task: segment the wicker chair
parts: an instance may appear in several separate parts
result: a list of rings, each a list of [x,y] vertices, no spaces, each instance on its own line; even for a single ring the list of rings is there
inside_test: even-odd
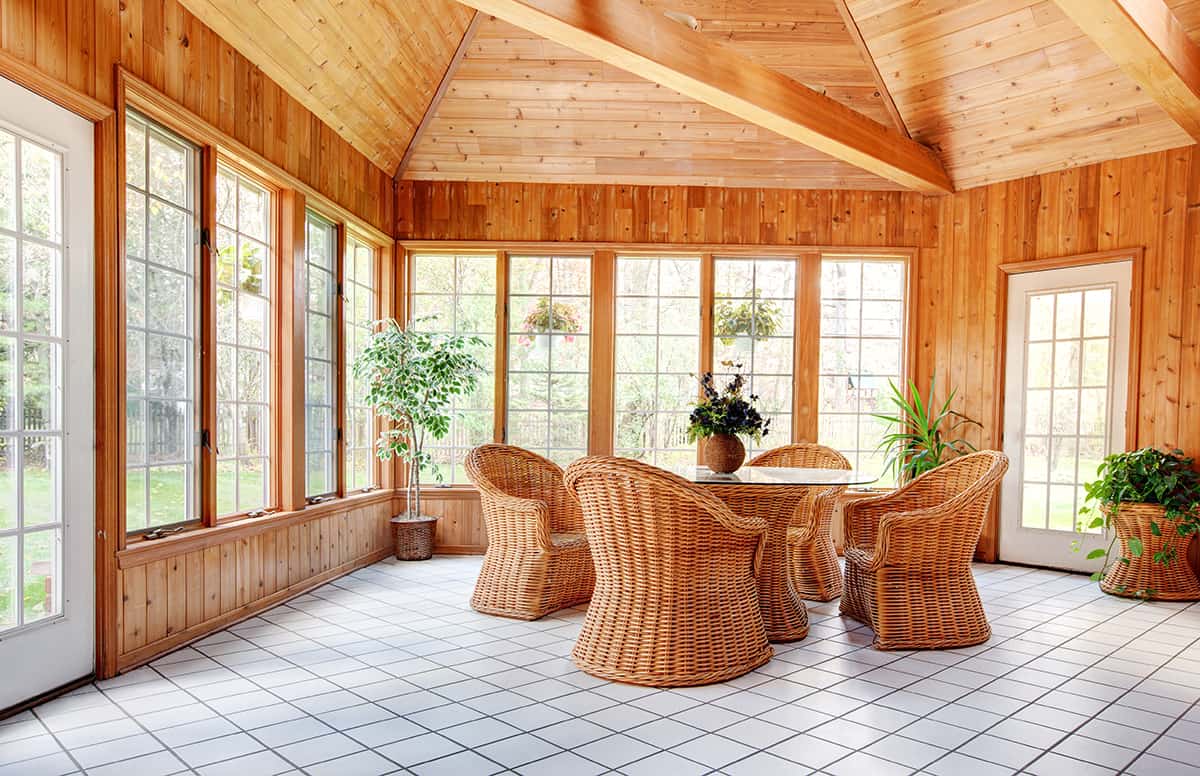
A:
[[[565,473],[566,485],[581,501],[587,533],[596,566],[596,589],[572,655],[580,669],[600,678],[650,686],[685,686],[718,682],[742,675],[767,662],[773,654],[768,642],[758,602],[756,581],[767,525],[762,518],[741,518],[713,496],[674,474],[632,460],[593,456],[574,462]]]
[[[483,564],[471,601],[472,608],[488,614],[531,620],[563,608],[586,602],[591,598],[595,576],[579,504],[563,485],[563,471],[554,463],[522,448],[490,443],[471,450],[464,464],[469,477],[480,493],[488,544]]]
[[[844,506],[846,537],[846,581],[840,612],[868,624],[874,629],[876,649],[927,649],[961,647],[983,643],[991,633],[969,566],[995,491],[1009,464],[1001,452],[987,451],[960,457],[929,472],[890,494],[855,501]]]
[[[845,490],[843,485],[820,490],[810,490],[796,512],[788,531],[788,572],[797,594],[802,598],[819,601],[829,601],[842,595],[842,577],[832,536],[831,525],[837,497]],[[779,447],[762,453],[749,462],[749,466],[850,469],[850,463],[841,453],[819,444],[799,443]]]

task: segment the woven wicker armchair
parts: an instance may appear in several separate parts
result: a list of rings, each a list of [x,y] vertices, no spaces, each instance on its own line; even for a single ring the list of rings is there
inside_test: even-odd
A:
[[[564,486],[562,470],[554,463],[531,452],[509,445],[489,444],[472,449],[464,462],[469,478],[479,491],[489,545],[470,605],[484,613],[529,620],[536,619],[554,611],[590,600],[595,577],[579,504]]]
[[[788,571],[793,586],[799,596],[809,600],[829,601],[842,595],[842,577],[832,536],[831,525],[837,497],[844,491],[845,486],[834,486],[820,490],[810,490],[797,510],[788,531]],[[779,447],[761,453],[748,463],[752,466],[840,469],[849,470],[851,466],[847,459],[837,451],[819,444],[799,443]]]
[[[674,474],[635,461],[608,457],[589,457],[571,464],[565,473],[566,485],[581,501],[587,533],[596,566],[596,589],[573,653],[576,664],[587,673],[606,679],[651,686],[680,686],[713,683],[739,676],[767,662],[772,657],[759,607],[756,581],[767,524],[762,518],[740,518],[715,497]]]
[[[840,612],[870,625],[874,630],[877,649],[928,649],[970,646],[986,641],[991,633],[971,571],[971,561],[994,494],[1009,464],[1002,452],[983,451],[952,460],[888,495],[855,501],[844,506],[846,579]]]

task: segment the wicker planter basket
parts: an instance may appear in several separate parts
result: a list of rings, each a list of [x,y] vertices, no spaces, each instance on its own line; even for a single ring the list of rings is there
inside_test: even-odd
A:
[[[706,439],[704,445],[704,455],[705,463],[711,471],[718,473],[732,473],[741,467],[745,460],[746,451],[742,441],[735,436],[727,434],[716,434]]]
[[[1173,521],[1166,519],[1164,507],[1158,504],[1136,503],[1121,503],[1114,516],[1108,504],[1101,509],[1113,521],[1121,546],[1121,558],[1128,558],[1128,564],[1121,560],[1114,561],[1100,584],[1102,590],[1109,594],[1130,597],[1144,597],[1153,600],[1200,600],[1200,584],[1188,561],[1189,548],[1194,537],[1181,538],[1175,535]],[[1154,555],[1165,547],[1165,537],[1172,537],[1176,545],[1177,557],[1170,563],[1165,565],[1154,561]],[[1128,548],[1128,541],[1131,537],[1143,541],[1143,553],[1138,557],[1133,557]],[[1151,532],[1150,521],[1159,522],[1163,535],[1157,537]]]
[[[395,557],[399,560],[429,560],[433,554],[435,530],[438,517],[424,516],[414,518],[402,515],[391,518],[390,523],[392,525],[395,542]]]

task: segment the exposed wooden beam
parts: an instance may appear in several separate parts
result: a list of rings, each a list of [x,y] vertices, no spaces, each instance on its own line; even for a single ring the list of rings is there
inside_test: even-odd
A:
[[[393,177],[399,180],[408,167],[416,150],[444,97],[484,18],[477,10],[467,27],[459,44],[445,71],[437,89],[431,99],[421,121],[417,126]]]
[[[871,72],[876,85],[877,91],[894,125],[895,129],[906,137],[911,137],[904,120],[898,109],[866,43],[861,31],[848,6],[846,0],[833,0],[851,39],[863,59],[865,65]]]
[[[936,154],[930,149],[820,93],[700,35],[635,0],[459,0],[464,3],[552,41],[632,73],[906,187],[929,193],[952,192],[954,186]]]
[[[1191,40],[1182,24],[1163,0],[1054,0],[1064,13],[1071,19],[1166,111],[1179,126],[1196,140],[1200,140],[1200,46]]]

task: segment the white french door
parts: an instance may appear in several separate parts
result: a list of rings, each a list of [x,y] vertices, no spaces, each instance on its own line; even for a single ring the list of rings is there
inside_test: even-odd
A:
[[[1124,449],[1130,335],[1131,261],[1116,262],[1009,275],[1008,292],[1004,430],[1004,448],[1011,465],[1002,487],[999,555],[1002,560],[1077,571],[1096,571],[1101,563],[1085,559],[1090,550],[1106,545],[1100,530],[1080,533],[1092,517],[1078,515],[1085,498],[1083,483],[1093,480],[1104,455]],[[1082,551],[1071,551],[1074,540],[1081,540]]]
[[[0,77],[0,667],[0,710],[92,673],[94,663],[94,558],[93,195],[93,124]]]

